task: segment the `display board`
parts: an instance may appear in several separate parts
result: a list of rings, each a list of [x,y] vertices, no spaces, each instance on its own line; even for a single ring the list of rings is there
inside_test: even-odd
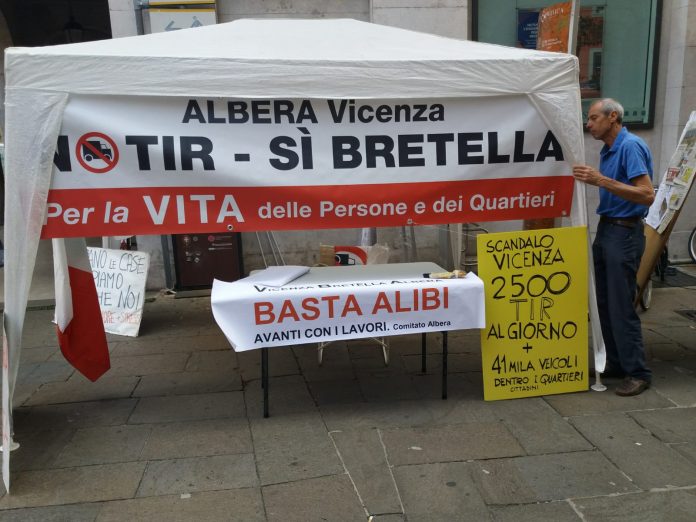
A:
[[[648,283],[660,256],[668,242],[670,234],[680,213],[683,204],[691,189],[696,171],[696,110],[691,115],[683,131],[679,142],[662,177],[653,203],[647,214],[645,228],[646,244],[637,275],[637,282],[639,290],[635,302],[638,303]]]
[[[588,287],[586,237],[586,227],[563,228],[489,234],[480,234],[477,239],[479,275],[484,282],[486,305],[486,326],[481,332],[484,397],[486,401],[553,394],[584,390],[588,389]]]
[[[143,252],[88,247],[89,260],[94,279],[105,331],[109,333],[137,337],[141,322],[145,297],[145,288],[150,259],[149,253]]]

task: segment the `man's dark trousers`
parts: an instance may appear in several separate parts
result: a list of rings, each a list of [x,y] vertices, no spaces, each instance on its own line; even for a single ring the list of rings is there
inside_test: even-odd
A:
[[[593,245],[593,252],[598,305],[601,327],[606,349],[608,367],[614,370],[623,370],[627,375],[651,382],[651,372],[646,366],[642,337],[641,324],[633,304],[637,287],[636,276],[645,244],[645,239],[642,221],[638,221],[631,227],[600,221]]]

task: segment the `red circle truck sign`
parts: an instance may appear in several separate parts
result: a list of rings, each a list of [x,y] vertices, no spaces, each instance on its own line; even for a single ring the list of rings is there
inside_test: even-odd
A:
[[[118,162],[119,152],[114,140],[105,134],[97,132],[90,132],[82,136],[77,142],[75,155],[80,164],[89,172],[101,174],[112,170]]]

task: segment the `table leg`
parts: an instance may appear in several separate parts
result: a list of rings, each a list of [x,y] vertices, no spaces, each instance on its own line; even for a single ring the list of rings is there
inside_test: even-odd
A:
[[[443,355],[442,366],[442,398],[443,400],[447,399],[447,377],[448,369],[447,371],[448,348],[448,333],[446,332],[442,332],[443,336],[442,357]]]
[[[426,334],[424,331],[422,334],[421,365],[421,369],[422,373],[426,373],[427,369],[426,354]]]
[[[261,348],[262,364],[262,377],[263,399],[263,414],[264,418],[269,418],[268,395],[268,348]]]

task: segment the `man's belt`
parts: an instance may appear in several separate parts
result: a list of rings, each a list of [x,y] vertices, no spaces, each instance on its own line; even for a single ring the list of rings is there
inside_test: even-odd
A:
[[[642,222],[642,217],[638,216],[628,217],[624,217],[618,218],[606,216],[600,216],[600,222],[612,224],[619,226],[630,228],[634,228],[639,222]]]

